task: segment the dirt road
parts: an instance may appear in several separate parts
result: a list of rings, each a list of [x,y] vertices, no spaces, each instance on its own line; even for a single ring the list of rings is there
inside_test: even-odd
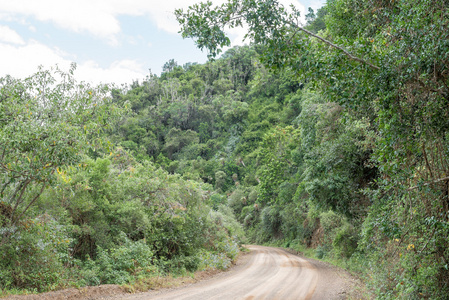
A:
[[[119,299],[129,299],[138,300],[149,299],[166,300],[171,299],[175,300],[186,299],[198,300],[203,299],[218,299],[222,300],[233,299],[280,299],[284,300],[291,299],[345,299],[345,279],[339,276],[334,269],[322,264],[299,257],[280,249],[260,246],[247,246],[251,251],[247,256],[244,263],[221,275],[189,286],[171,290],[163,290],[126,296],[122,295]]]

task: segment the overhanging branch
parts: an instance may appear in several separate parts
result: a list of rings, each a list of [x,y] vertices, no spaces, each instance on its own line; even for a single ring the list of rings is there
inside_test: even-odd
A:
[[[335,44],[319,36],[304,28],[299,26],[296,24],[292,22],[288,22],[288,24],[294,27],[319,40],[332,47],[341,51],[347,56],[351,59],[367,65],[374,69],[378,70],[381,68],[373,64],[368,61],[358,57],[354,55],[342,47]]]

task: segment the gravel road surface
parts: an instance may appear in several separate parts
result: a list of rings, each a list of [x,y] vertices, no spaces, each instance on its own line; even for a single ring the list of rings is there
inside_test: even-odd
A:
[[[258,246],[247,246],[251,251],[247,256],[244,263],[229,271],[207,280],[177,289],[156,291],[131,295],[125,297],[121,296],[120,299],[139,300],[149,299],[162,300],[181,300],[218,299],[222,300],[233,299],[274,299],[285,300],[292,299],[296,300],[301,299],[345,299],[345,279],[339,276],[333,268],[300,257],[277,248]]]

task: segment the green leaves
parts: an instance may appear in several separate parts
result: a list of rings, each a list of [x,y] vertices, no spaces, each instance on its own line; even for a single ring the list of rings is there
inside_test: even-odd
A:
[[[10,221],[13,225],[18,219],[33,203],[47,185],[52,183],[57,169],[65,165],[76,163],[87,148],[100,146],[102,141],[96,139],[118,113],[118,108],[109,103],[108,88],[104,86],[92,87],[86,84],[77,84],[71,75],[73,68],[67,74],[57,68],[49,71],[41,69],[35,74],[23,80],[19,80],[8,77],[0,79],[0,96],[1,100],[0,119],[0,175],[2,179],[1,189],[3,201],[13,206],[13,213]],[[30,187],[39,185],[38,189],[31,192]]]
[[[300,130],[290,126],[283,128],[277,127],[266,133],[262,142],[259,160],[263,165],[260,171],[259,198],[258,196],[260,202],[266,204],[274,203],[278,201],[279,190],[282,183],[294,174],[295,168],[292,158],[292,149],[296,149],[301,142],[299,135]]]

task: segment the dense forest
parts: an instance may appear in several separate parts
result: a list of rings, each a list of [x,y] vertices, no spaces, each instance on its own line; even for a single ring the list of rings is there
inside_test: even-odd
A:
[[[161,75],[152,75],[125,88],[91,85],[74,81],[75,66],[67,74],[59,69],[41,70],[24,80],[7,77],[0,80],[0,288],[6,292],[53,290],[70,286],[131,283],[166,274],[183,274],[207,268],[227,269],[238,254],[242,243],[275,243],[298,250],[312,248],[317,258],[330,258],[359,275],[379,299],[448,299],[449,291],[449,3],[443,0],[395,1],[367,0],[330,0],[316,12],[310,9],[303,28],[298,22],[299,13],[293,8],[287,9],[274,0],[231,0],[217,9],[207,2],[176,13],[184,37],[193,37],[200,48],[208,48],[212,59],[204,64],[189,63],[181,66],[173,59],[164,64]],[[229,48],[218,56],[230,42],[223,29],[244,24],[252,45]]]

